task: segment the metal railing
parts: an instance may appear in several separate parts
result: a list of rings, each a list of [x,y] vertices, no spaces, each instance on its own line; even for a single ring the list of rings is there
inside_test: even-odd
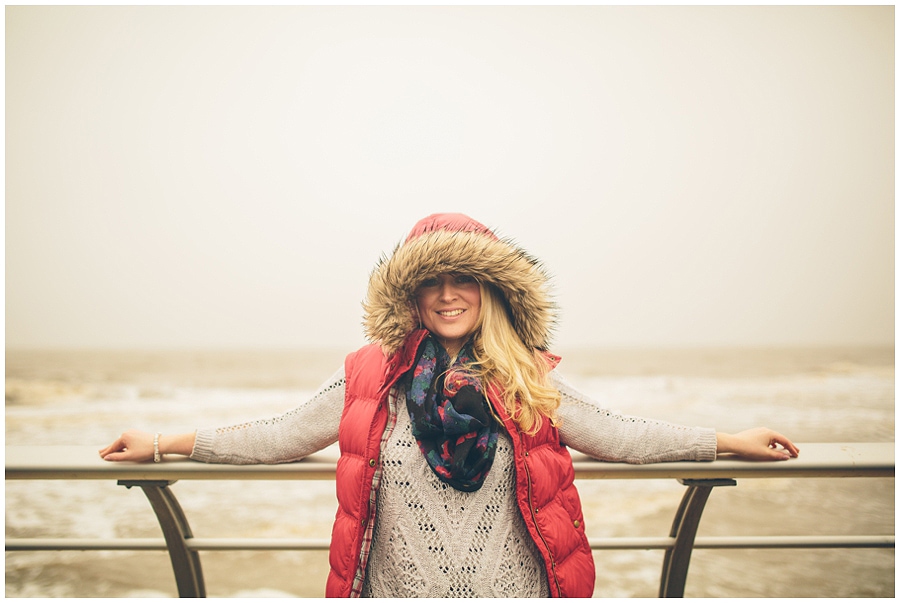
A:
[[[42,538],[6,538],[6,551],[121,550],[168,550],[180,597],[205,597],[205,588],[199,552],[231,550],[328,550],[328,539],[274,539],[194,538],[186,517],[169,485],[178,480],[334,480],[336,458],[324,454],[314,455],[300,462],[276,465],[214,465],[198,463],[182,457],[167,457],[160,463],[111,463],[100,460],[94,447],[7,446],[6,451],[6,480],[116,480],[119,485],[141,488],[149,500],[162,529],[164,539]],[[676,479],[686,487],[667,538],[617,538],[591,539],[592,550],[654,549],[665,550],[659,593],[661,597],[682,597],[693,549],[784,548],[894,548],[894,535],[832,536],[695,537],[703,511],[713,488],[737,485],[736,479],[759,478],[797,478],[894,477],[894,443],[810,443],[801,445],[802,456],[788,461],[765,463],[723,458],[711,463],[685,462],[638,465],[600,462],[581,455],[572,455],[577,479]]]

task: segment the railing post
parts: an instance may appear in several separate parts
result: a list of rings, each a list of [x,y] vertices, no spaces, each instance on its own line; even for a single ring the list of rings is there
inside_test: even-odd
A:
[[[683,597],[687,574],[696,534],[705,505],[713,487],[720,486],[734,486],[737,482],[732,479],[679,479],[678,481],[689,488],[683,496],[673,521],[670,536],[675,538],[674,546],[666,551],[663,563],[659,594],[660,597],[669,598]]]
[[[186,541],[193,536],[185,515],[172,491],[167,487],[175,481],[118,480],[118,484],[130,489],[133,485],[140,487],[148,499],[157,517],[163,532],[175,576],[179,597],[197,598],[206,596],[199,554],[195,551],[189,549]]]

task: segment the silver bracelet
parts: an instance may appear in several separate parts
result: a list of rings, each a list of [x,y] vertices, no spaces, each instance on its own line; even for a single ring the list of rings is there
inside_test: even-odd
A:
[[[159,443],[160,433],[155,433],[153,442],[154,450],[154,454],[153,459],[154,463],[159,463],[161,459],[159,448]]]

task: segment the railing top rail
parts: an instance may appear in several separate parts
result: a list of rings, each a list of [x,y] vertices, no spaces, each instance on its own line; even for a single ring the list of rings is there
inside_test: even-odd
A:
[[[5,446],[6,479],[34,479],[195,480],[268,480],[291,479],[334,479],[336,456],[327,452],[320,453],[298,462],[274,465],[223,465],[199,463],[183,457],[167,457],[160,463],[105,462],[98,455],[99,446]],[[594,479],[645,479],[668,478],[710,479],[725,478],[810,477],[894,477],[894,443],[812,443],[800,444],[801,453],[799,458],[786,461],[765,463],[722,457],[714,462],[682,462],[634,465],[596,461],[580,454],[572,454],[577,478]]]

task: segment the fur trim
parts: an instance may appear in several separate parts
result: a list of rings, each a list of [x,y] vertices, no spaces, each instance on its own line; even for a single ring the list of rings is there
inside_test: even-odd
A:
[[[390,258],[382,257],[370,276],[367,298],[364,302],[364,330],[370,341],[379,342],[387,354],[399,350],[408,335],[419,326],[415,309],[415,289],[424,278],[452,272],[476,275],[481,281],[493,284],[505,297],[510,309],[514,328],[528,348],[547,349],[556,320],[556,306],[550,296],[549,279],[539,261],[511,242],[484,233],[434,230],[397,246]]]

